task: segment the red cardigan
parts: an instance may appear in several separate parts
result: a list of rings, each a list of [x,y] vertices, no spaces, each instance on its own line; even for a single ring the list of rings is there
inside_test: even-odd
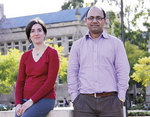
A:
[[[59,58],[56,50],[50,47],[47,47],[47,48],[41,57],[36,63],[34,60],[32,54],[32,50],[30,50],[26,52],[22,55],[20,63],[18,76],[16,84],[15,97],[15,105],[20,104],[22,104],[22,99],[32,99],[35,104],[39,99],[44,98],[50,98],[55,99],[56,97],[55,91],[55,87],[54,87],[58,72],[59,68]]]

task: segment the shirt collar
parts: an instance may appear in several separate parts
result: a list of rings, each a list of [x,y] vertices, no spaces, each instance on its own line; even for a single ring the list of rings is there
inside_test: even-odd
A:
[[[103,31],[101,35],[100,34],[100,38],[108,39],[108,34]],[[91,35],[90,35],[89,31],[88,31],[85,36],[86,40],[88,39],[92,39]]]

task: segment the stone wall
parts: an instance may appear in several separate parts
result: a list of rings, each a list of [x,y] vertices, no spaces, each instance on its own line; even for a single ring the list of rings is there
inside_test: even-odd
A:
[[[71,100],[70,95],[68,93],[68,88],[67,83],[63,83],[65,84],[57,84],[55,85],[56,95],[56,105],[54,105],[59,107],[60,106],[64,106],[63,103],[64,98],[66,98],[69,103]],[[13,104],[15,101],[15,91],[14,89],[11,93],[11,94],[6,95],[0,94],[0,104]]]
[[[64,107],[62,108],[55,108],[54,110],[50,111],[46,117],[73,117],[73,107]],[[15,117],[15,111],[13,110],[11,111],[0,111],[0,117]],[[125,111],[125,107],[124,110],[124,117],[126,117]],[[150,117],[150,116],[137,116],[140,117]],[[127,116],[130,117],[137,117],[135,116]]]
[[[62,109],[55,108],[55,110],[50,111],[46,117],[73,117],[73,108],[68,108],[70,107],[66,108],[63,109],[61,108]],[[0,117],[15,117],[15,111],[13,110],[11,111],[0,111]]]

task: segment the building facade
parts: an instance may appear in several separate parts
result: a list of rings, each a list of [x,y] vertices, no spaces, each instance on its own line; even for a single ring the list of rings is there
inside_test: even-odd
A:
[[[56,12],[52,13],[48,13],[35,15],[19,17],[11,18],[6,18],[4,14],[3,13],[3,5],[0,5],[0,19],[0,50],[1,54],[6,54],[9,48],[16,48],[20,50],[21,52],[23,51],[27,51],[28,49],[29,43],[25,34],[25,27],[30,20],[38,17],[44,21],[47,27],[48,31],[48,33],[46,39],[52,39],[51,43],[53,44],[57,44],[59,46],[63,46],[65,55],[69,55],[68,54],[74,41],[78,39],[84,35],[87,31],[87,27],[84,20],[89,9],[89,7],[76,9],[68,10],[63,10]],[[105,28],[108,33],[108,22],[105,27]]]

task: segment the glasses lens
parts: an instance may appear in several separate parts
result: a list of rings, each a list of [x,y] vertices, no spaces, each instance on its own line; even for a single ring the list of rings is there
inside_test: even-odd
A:
[[[88,20],[93,21],[95,18],[96,20],[97,21],[101,21],[105,18],[103,18],[99,16],[95,17],[89,17]]]

